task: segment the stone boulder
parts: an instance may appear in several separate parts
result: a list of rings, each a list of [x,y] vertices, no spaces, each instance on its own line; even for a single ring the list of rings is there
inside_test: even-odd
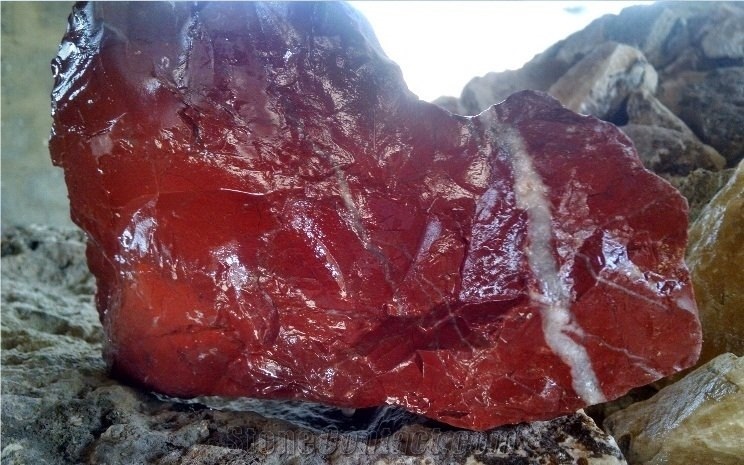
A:
[[[715,149],[702,143],[693,135],[680,132],[668,128],[645,125],[628,124],[622,127],[622,131],[632,139],[645,167],[657,173],[680,175],[687,175],[696,169],[703,169],[713,171],[717,171],[723,168],[725,161]]]
[[[691,271],[704,332],[703,350],[701,360],[708,360],[721,353],[732,352],[738,355],[744,355],[744,162],[741,162],[729,182],[723,187],[703,210],[690,229],[687,263]]]
[[[631,92],[645,91],[651,93],[655,92],[658,82],[658,76],[655,70],[647,61],[642,52],[630,46],[613,42],[606,42],[598,47],[572,67],[556,82],[547,90],[568,108],[578,113],[594,115],[602,119],[609,120],[621,109]]]
[[[668,108],[655,97],[653,93],[645,90],[640,91],[629,94],[625,107],[628,124],[642,125],[670,129],[688,136],[694,136],[694,134],[687,125]]]
[[[720,171],[726,164],[726,160],[712,147],[702,142],[687,125],[653,95],[651,91],[643,89],[628,94],[625,105],[628,123],[621,128],[633,141],[646,167],[655,172],[666,175],[685,176],[697,169]]]
[[[700,47],[705,58],[714,62],[718,60],[734,62],[744,60],[744,11],[739,4],[724,4],[716,12],[713,20],[704,25],[700,31]]]
[[[682,73],[662,83],[659,93],[659,100],[682,119],[702,141],[716,148],[726,160],[729,167],[733,167],[744,158],[744,84],[744,67],[727,67],[705,72],[690,71]]]
[[[691,373],[680,381],[664,388],[649,400],[639,402],[609,416],[604,423],[605,428],[617,439],[631,465],[697,464],[740,465],[744,451],[744,358],[725,353]]]
[[[615,42],[628,45],[641,51],[651,65],[657,70],[662,81],[681,72],[691,70],[711,70],[721,66],[744,65],[744,58],[741,53],[742,42],[735,39],[742,34],[741,28],[744,5],[737,2],[659,2],[652,5],[635,6],[624,9],[619,15],[606,15],[539,54],[518,70],[490,73],[482,77],[473,78],[465,87],[461,95],[461,101],[466,114],[476,114],[492,104],[502,100],[515,91],[529,89],[545,91],[577,63],[595,51],[597,47],[607,42]]]

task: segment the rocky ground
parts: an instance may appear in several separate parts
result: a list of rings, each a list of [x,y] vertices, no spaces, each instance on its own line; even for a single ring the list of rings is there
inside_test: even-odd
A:
[[[187,402],[160,398],[109,378],[101,353],[103,333],[93,306],[94,283],[85,263],[82,233],[75,230],[44,227],[4,228],[2,241],[2,464],[120,464],[367,463],[434,464],[445,463],[540,464],[740,464],[744,458],[744,291],[744,163],[744,85],[744,3],[683,3],[633,7],[616,16],[604,17],[545,51],[519,70],[474,78],[459,98],[443,98],[435,102],[459,114],[475,114],[519,89],[530,88],[549,92],[571,108],[618,124],[635,143],[646,166],[675,184],[690,201],[692,218],[688,256],[706,337],[700,367],[689,374],[636,391],[617,402],[589,409],[590,417],[580,413],[551,421],[505,427],[481,434],[455,430],[397,410],[374,409],[345,412],[316,405],[206,399]]]

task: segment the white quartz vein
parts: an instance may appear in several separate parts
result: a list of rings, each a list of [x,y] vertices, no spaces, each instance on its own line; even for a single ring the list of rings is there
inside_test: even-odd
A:
[[[529,266],[539,285],[539,294],[531,296],[539,303],[544,337],[549,347],[571,370],[573,390],[586,402],[592,404],[603,402],[605,398],[598,381],[586,348],[571,337],[571,333],[582,337],[583,331],[572,319],[570,308],[570,286],[559,273],[558,266],[551,249],[552,227],[552,214],[548,197],[548,189],[534,168],[531,156],[526,150],[521,136],[512,128],[501,127],[499,133],[500,139],[511,156],[514,179],[514,189],[517,207],[527,212],[528,218],[527,232],[528,244],[525,251]]]

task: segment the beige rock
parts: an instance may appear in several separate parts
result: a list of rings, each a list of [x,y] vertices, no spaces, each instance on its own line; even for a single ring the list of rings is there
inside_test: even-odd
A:
[[[601,45],[571,68],[556,82],[551,86],[548,92],[559,100],[567,107],[579,113],[594,115],[603,119],[609,119],[619,110],[630,93],[637,90],[645,90],[654,93],[658,83],[658,75],[640,50],[630,46],[613,42],[608,42]]]
[[[744,162],[741,162],[730,180],[716,195],[705,208],[690,229],[687,263],[690,268],[703,328],[703,346],[701,360],[705,361],[723,352],[732,352],[738,355],[744,355]]]
[[[630,465],[741,465],[744,454],[744,371],[744,358],[725,353],[691,373],[680,381],[663,389],[649,400],[637,403],[608,417],[604,423],[605,428],[616,438]]]

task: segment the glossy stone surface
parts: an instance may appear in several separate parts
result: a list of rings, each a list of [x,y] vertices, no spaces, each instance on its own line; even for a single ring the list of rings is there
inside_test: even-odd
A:
[[[312,400],[348,408],[394,404],[453,425],[482,430],[501,424],[550,418],[608,399],[694,363],[699,352],[700,332],[688,273],[683,263],[687,222],[686,202],[671,186],[643,168],[627,137],[610,124],[572,113],[544,94],[521,92],[474,118],[459,117],[418,99],[406,89],[399,68],[385,57],[364,19],[348,6],[334,3],[104,4],[77,8],[55,64],[53,160],[65,169],[74,220],[89,234],[88,261],[98,283],[97,303],[107,336],[106,356],[116,375],[150,389],[177,396],[218,395]]]

